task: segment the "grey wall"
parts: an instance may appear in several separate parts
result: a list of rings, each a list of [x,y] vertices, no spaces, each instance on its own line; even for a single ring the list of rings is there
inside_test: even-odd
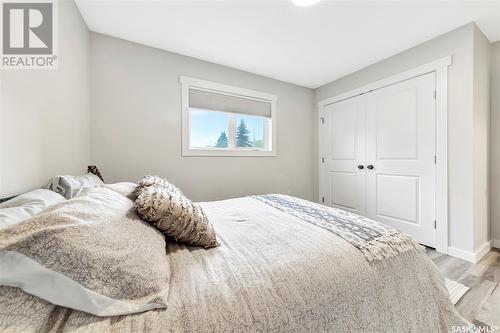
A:
[[[333,96],[429,62],[451,55],[453,63],[449,68],[448,79],[448,117],[449,193],[449,246],[469,252],[474,252],[473,222],[474,209],[473,198],[474,163],[472,158],[474,149],[473,102],[473,84],[474,60],[473,51],[475,24],[469,24],[403,52],[317,89],[316,96],[318,101]]]
[[[0,197],[23,192],[44,185],[50,177],[60,173],[67,174],[78,174],[84,172],[90,160],[89,91],[89,33],[74,2],[58,1],[59,11],[58,50],[59,68],[54,70],[1,70],[0,133]]]
[[[489,146],[490,112],[490,96],[491,44],[481,31],[474,25],[473,43],[474,47],[473,56],[474,61],[473,82],[473,133],[474,131],[473,160],[474,175],[473,182],[473,217],[474,251],[478,251],[490,240],[489,225]]]
[[[236,70],[107,36],[91,33],[91,161],[100,167],[106,180],[110,182],[139,180],[144,174],[156,174],[165,176],[195,200],[213,200],[262,193],[278,192],[290,194],[308,199],[315,199],[317,195],[317,175],[312,143],[316,134],[313,129],[315,120],[313,111],[314,95],[312,90]],[[179,82],[179,75],[184,75],[274,94],[278,95],[277,110],[277,157],[181,157],[181,90]]]
[[[492,61],[491,80],[491,125],[490,166],[490,195],[491,208],[490,212],[491,216],[491,230],[492,238],[496,247],[500,247],[500,147],[500,63],[500,40],[492,45],[492,53],[491,57]]]

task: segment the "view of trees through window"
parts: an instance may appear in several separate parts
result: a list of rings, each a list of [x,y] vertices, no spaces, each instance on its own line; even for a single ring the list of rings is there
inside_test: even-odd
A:
[[[252,140],[250,137],[250,132],[244,120],[245,119],[241,119],[236,131],[236,147],[252,147],[261,149],[265,148],[263,139],[258,139],[254,136]],[[219,136],[215,145],[216,148],[228,148],[229,144],[227,135],[225,131],[222,131]]]
[[[227,148],[228,146],[228,140],[227,135],[225,131],[222,131],[220,135],[215,146],[215,147],[220,148]]]
[[[190,144],[191,148],[231,148],[231,142],[234,143],[233,148],[246,148],[265,149],[266,145],[264,141],[264,132],[266,128],[265,122],[269,121],[267,118],[256,116],[236,114],[191,108],[190,111]],[[233,133],[234,138],[231,138],[231,122],[233,122]]]

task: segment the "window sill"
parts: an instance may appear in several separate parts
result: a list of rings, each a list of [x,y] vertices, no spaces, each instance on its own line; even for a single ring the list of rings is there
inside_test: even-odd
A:
[[[197,149],[189,149],[184,151],[183,149],[182,156],[186,156],[190,157],[193,156],[201,156],[224,157],[276,157],[276,151],[271,151],[249,150],[219,150],[213,149],[215,150]]]

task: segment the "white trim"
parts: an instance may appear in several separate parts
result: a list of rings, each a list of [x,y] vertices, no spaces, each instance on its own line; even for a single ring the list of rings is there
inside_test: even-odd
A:
[[[448,255],[467,261],[474,263],[475,263],[475,257],[473,252],[467,251],[452,247],[448,247]]]
[[[265,101],[277,101],[277,96],[275,95],[253,90],[238,87],[205,80],[184,76],[179,76],[179,82],[183,85],[187,85],[194,88],[200,88],[201,90],[208,91],[220,92],[221,94],[232,95],[237,95],[251,99],[259,99]]]
[[[492,243],[491,241],[487,241],[477,250],[475,252],[475,258],[476,262],[478,262],[490,251],[492,247]]]
[[[494,239],[492,239],[492,247],[495,248],[500,249],[500,240]]]
[[[435,145],[436,162],[435,169],[435,211],[436,229],[435,238],[437,251],[446,254],[448,249],[448,236],[449,230],[448,209],[449,205],[448,198],[448,108],[448,67],[451,63],[451,57],[447,57],[449,61],[445,62],[446,65],[435,70],[436,76],[435,75],[436,83],[436,101],[435,105],[436,109],[435,132],[436,130]]]
[[[228,85],[184,76],[180,76],[179,81],[181,85],[181,106],[182,110],[181,125],[182,130],[181,145],[181,150],[182,156],[216,156],[223,157],[232,156],[236,157],[253,156],[272,157],[277,155],[276,142],[276,130],[277,114],[276,109],[277,96],[275,95],[248,89]],[[189,147],[189,89],[192,88],[222,94],[255,100],[264,101],[270,103],[271,107],[271,143],[270,141],[271,150],[233,149],[194,149]]]
[[[223,157],[227,157],[231,156],[236,157],[271,157],[276,156],[276,151],[256,150],[235,149],[233,150],[229,149],[225,150],[221,149],[205,149],[201,148],[201,149],[192,148],[187,151],[183,151],[182,156],[204,156]]]
[[[474,252],[467,251],[452,247],[448,247],[448,255],[464,260],[468,261],[472,263],[476,263],[480,261],[490,250],[492,246],[492,242],[490,241],[486,241],[480,248]]]
[[[385,78],[355,89],[320,101],[317,103],[319,108],[350,98],[397,83],[403,81],[410,79],[414,77],[430,73],[440,69],[448,67],[452,62],[451,55],[414,68],[390,77]]]
[[[325,134],[325,130],[323,125],[325,125],[326,116],[323,107],[318,107],[318,114],[319,115],[318,122],[318,150],[319,154],[318,158],[319,172],[319,181],[318,192],[319,190],[318,202],[321,204],[327,204],[323,201],[328,198],[327,191],[327,187],[326,185],[329,179],[325,178],[327,167],[323,160],[325,156],[322,156],[322,152],[326,150],[327,148],[324,141]]]
[[[448,141],[447,143],[448,133],[447,125],[448,119],[448,89],[447,85],[448,75],[448,68],[452,63],[451,55],[437,60],[414,68],[393,76],[377,81],[356,89],[322,100],[318,102],[319,116],[320,118],[324,117],[323,109],[328,105],[370,92],[397,83],[419,76],[434,72],[436,73],[436,149],[435,197],[436,241],[436,251],[447,254],[452,248],[448,247]],[[321,118],[318,132],[320,145],[319,168],[319,200],[320,202],[324,191],[322,184],[322,169],[324,165],[321,162],[322,141]]]

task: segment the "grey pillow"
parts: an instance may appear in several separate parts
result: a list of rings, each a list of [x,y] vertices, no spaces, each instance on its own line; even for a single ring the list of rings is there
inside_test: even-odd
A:
[[[165,252],[165,238],[156,230],[140,219],[135,213],[132,201],[118,193],[106,188],[94,188],[87,190],[77,197],[57,205],[41,214],[19,224],[13,225],[0,231],[0,285],[17,287],[28,293],[55,304],[101,316],[113,316],[141,312],[167,306],[170,275],[169,257]]]
[[[60,194],[67,199],[71,199],[87,189],[96,187],[104,184],[102,180],[94,174],[89,173],[82,175],[77,176],[67,175],[62,175],[51,178],[47,184],[46,188]]]
[[[202,207],[192,202],[176,187],[164,179],[154,176],[146,176],[140,181],[136,194],[135,206],[139,216],[150,223],[163,233],[178,242],[185,243],[189,245],[200,246],[207,248],[215,247],[219,245],[214,228],[209,221]]]

